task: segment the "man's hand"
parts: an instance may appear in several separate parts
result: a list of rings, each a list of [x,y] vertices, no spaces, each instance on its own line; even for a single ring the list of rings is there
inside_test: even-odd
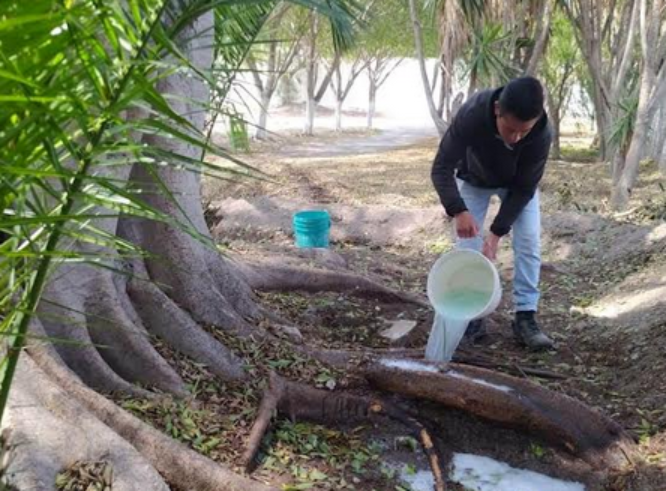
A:
[[[489,232],[484,241],[483,248],[482,252],[488,259],[492,261],[496,260],[497,253],[500,237],[491,232]]]
[[[455,223],[457,236],[461,238],[472,238],[477,236],[479,232],[479,229],[473,217],[469,211],[464,211],[455,216]]]

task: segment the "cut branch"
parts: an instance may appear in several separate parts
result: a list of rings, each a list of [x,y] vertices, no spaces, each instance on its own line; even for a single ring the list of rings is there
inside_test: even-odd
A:
[[[434,447],[430,433],[422,423],[402,409],[380,400],[347,394],[334,393],[287,381],[272,373],[269,377],[269,386],[266,390],[248,441],[248,445],[242,460],[245,469],[249,472],[254,468],[256,456],[260,448],[263,437],[270,425],[270,421],[275,413],[283,414],[293,420],[303,419],[325,424],[364,421],[372,417],[383,416],[396,420],[407,427],[417,436],[428,459],[435,479],[435,491],[446,491],[446,489],[439,457]]]

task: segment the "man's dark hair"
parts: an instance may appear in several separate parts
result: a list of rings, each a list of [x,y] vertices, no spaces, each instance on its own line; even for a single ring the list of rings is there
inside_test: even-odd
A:
[[[543,112],[544,100],[544,91],[542,85],[536,78],[529,76],[512,79],[503,89],[499,97],[500,114],[504,114],[508,113],[522,121],[529,121],[540,117]]]

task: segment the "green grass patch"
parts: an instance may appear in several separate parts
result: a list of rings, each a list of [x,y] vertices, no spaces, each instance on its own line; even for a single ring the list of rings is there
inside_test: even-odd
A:
[[[560,151],[562,160],[581,163],[591,163],[598,162],[600,159],[599,149],[595,147],[585,146],[561,145]]]

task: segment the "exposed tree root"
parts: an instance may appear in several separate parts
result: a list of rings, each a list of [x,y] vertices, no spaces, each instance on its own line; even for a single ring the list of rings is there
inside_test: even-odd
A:
[[[271,373],[268,387],[265,392],[242,459],[243,464],[247,472],[251,472],[255,465],[255,460],[263,438],[275,413],[279,412],[293,420],[304,419],[325,424],[364,421],[377,416],[385,416],[400,422],[413,431],[419,440],[430,464],[435,480],[435,491],[445,491],[446,487],[438,455],[435,449],[429,432],[422,423],[403,410],[384,401],[348,394],[334,393],[291,382]]]
[[[155,387],[178,396],[185,396],[187,393],[183,380],[154,348],[143,325],[135,324],[129,312],[134,312],[130,303],[126,302],[125,309],[119,298],[126,295],[125,291],[119,292],[108,275],[103,273],[97,282],[90,285],[84,306],[87,316],[87,325],[93,342],[103,347],[98,350],[113,370],[126,380]]]
[[[132,446],[75,402],[69,394],[51,382],[46,374],[36,366],[29,356],[21,356],[7,410],[5,426],[10,428],[5,436],[9,445],[10,459],[5,474],[5,482],[19,490],[35,490],[46,491],[55,490],[56,475],[77,461],[106,461],[113,467],[113,489],[120,491],[168,491],[168,486],[145,458]]]
[[[212,265],[207,262],[208,254],[204,246],[195,242],[183,232],[175,230],[167,225],[146,220],[130,220],[122,219],[118,227],[118,234],[131,241],[150,253],[141,269],[147,271],[147,275],[139,277],[154,283],[177,305],[188,313],[194,321],[202,325],[215,326],[240,337],[247,337],[259,331],[244,319],[254,312],[238,312],[226,295],[235,288],[240,288],[252,298],[252,293],[246,285],[239,286],[236,282],[225,285],[219,285],[211,273]],[[153,205],[167,208],[175,216],[179,216],[180,212],[167,198],[155,196]],[[152,180],[140,167],[135,167],[133,177],[140,180],[142,186],[150,187],[155,185]]]
[[[102,357],[90,337],[87,328],[86,320],[81,308],[66,295],[65,290],[57,291],[54,283],[40,304],[39,311],[39,318],[46,334],[55,340],[54,345],[59,355],[66,364],[89,386],[106,393],[120,392],[139,397],[150,397],[150,393],[133,385],[118,375],[107,363]],[[65,305],[69,299],[69,308],[64,308],[59,305]]]
[[[128,284],[128,292],[141,318],[149,331],[160,337],[173,348],[189,356],[198,362],[206,364],[210,371],[224,380],[231,381],[243,380],[247,374],[241,369],[242,361],[223,345],[194,322],[190,316],[176,305],[165,293],[152,283],[144,279],[147,274],[141,261],[134,261],[133,275]]]
[[[29,348],[30,355],[39,367],[68,394],[103,423],[134,447],[167,482],[179,489],[195,489],[199,491],[227,490],[232,491],[267,491],[275,489],[236,474],[231,470],[216,463],[179,443],[125,411],[77,380],[69,370],[49,356],[48,352],[38,345],[34,345]]]
[[[437,402],[447,407],[459,409],[492,422],[526,431],[540,436],[551,443],[582,457],[589,463],[598,468],[608,468],[625,463],[625,453],[631,452],[634,447],[633,442],[620,426],[602,414],[579,401],[559,393],[547,390],[526,380],[479,368],[453,364],[449,367],[434,364],[413,362],[410,369],[396,368],[390,360],[382,360],[367,369],[366,377],[375,387],[395,393]]]
[[[415,304],[424,307],[428,306],[427,300],[416,296],[391,289],[365,277],[349,272],[292,267],[282,265],[277,262],[268,261],[251,265],[247,264],[241,266],[241,270],[250,286],[255,289],[263,291],[305,291],[310,292],[331,291],[351,293],[358,296],[376,298],[387,301],[395,301]]]

